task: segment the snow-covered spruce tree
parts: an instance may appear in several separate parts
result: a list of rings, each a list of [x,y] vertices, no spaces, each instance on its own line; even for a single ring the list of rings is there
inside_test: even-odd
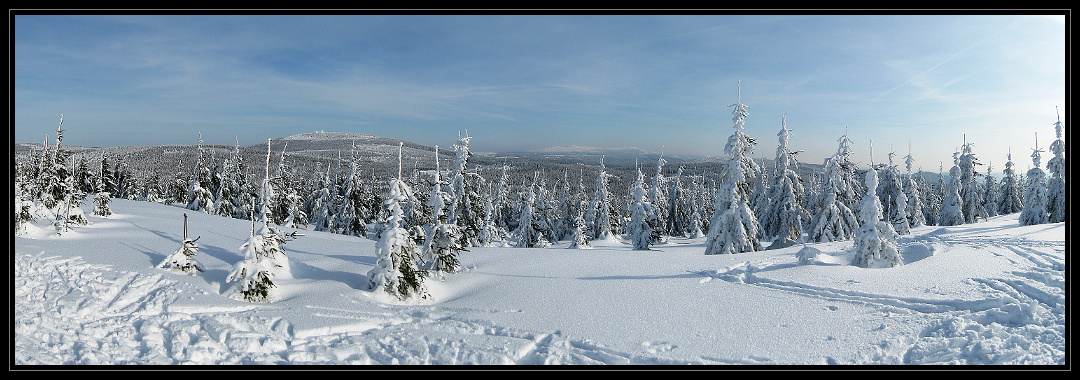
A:
[[[214,215],[229,217],[234,217],[240,206],[240,199],[241,185],[239,181],[241,177],[240,168],[240,154],[238,140],[237,138],[233,154],[227,159],[221,170],[216,173],[217,181],[217,185],[214,198],[215,202],[212,208]]]
[[[129,184],[129,180],[128,177],[130,173],[123,161],[123,157],[116,157],[112,171],[115,178],[116,187],[116,191],[111,193],[111,197],[123,199],[126,188]]]
[[[769,249],[782,248],[792,245],[802,237],[804,224],[810,220],[810,215],[804,207],[804,201],[805,188],[802,180],[794,170],[797,166],[797,161],[794,156],[798,153],[788,149],[788,143],[790,132],[786,125],[786,115],[783,116],[781,129],[778,133],[778,144],[774,169],[768,197],[771,201],[765,212],[760,218],[764,236],[775,241]]]
[[[851,161],[854,143],[846,133],[839,139],[837,151],[825,161],[824,166],[823,190],[817,193],[818,198],[812,200],[812,206],[807,209],[820,210],[822,207],[822,202],[825,198],[825,189],[832,189],[836,195],[836,199],[849,209],[855,209],[865,191],[863,182],[856,177],[856,164]],[[857,223],[853,229],[858,227]]]
[[[51,151],[46,147],[43,152],[43,166],[40,176],[42,181],[40,185],[41,193],[35,198],[40,200],[43,205],[53,211],[54,216],[56,216],[58,207],[62,207],[66,199],[69,195],[68,178],[70,174],[66,164],[67,152],[61,149],[61,144],[64,130],[62,129],[63,115],[61,115],[61,119],[56,134],[56,144]],[[63,219],[59,215],[56,219]]]
[[[1033,167],[1026,173],[1027,181],[1024,199],[1024,207],[1019,217],[1019,225],[1033,225],[1047,223],[1049,222],[1049,215],[1047,211],[1046,183],[1044,171],[1040,167],[1040,154],[1042,151],[1038,149],[1037,142],[1037,132],[1036,135],[1036,147],[1033,151],[1032,155]]]
[[[19,200],[26,201],[28,206],[33,206],[29,208],[31,213],[38,208],[34,204],[35,196],[38,192],[37,183],[38,185],[38,160],[35,156],[33,149],[31,149],[25,162],[15,161],[16,176],[15,179],[15,194]]]
[[[707,236],[705,254],[728,254],[762,250],[757,236],[760,225],[748,204],[747,180],[758,173],[758,168],[748,156],[756,142],[742,132],[749,107],[741,103],[741,93],[738,100],[733,106],[734,133],[730,136],[724,152],[728,155],[726,180],[716,193],[715,208]]]
[[[959,167],[959,151],[954,154],[954,165],[950,170],[950,178],[945,195],[942,201],[940,212],[938,218],[938,225],[943,226],[954,226],[964,224],[963,207],[963,200],[961,197],[961,170]]]
[[[276,225],[294,228],[305,228],[308,222],[308,216],[303,207],[303,198],[300,194],[300,185],[290,165],[286,164],[287,146],[288,141],[286,141],[282,150],[276,175],[272,180],[275,184],[276,191],[272,202],[272,219]]]
[[[976,171],[976,166],[982,165],[978,160],[972,150],[972,143],[966,142],[966,134],[962,148],[962,153],[959,158],[960,178],[961,183],[960,194],[962,201],[962,212],[965,223],[975,223],[978,218],[986,219],[988,215],[983,206],[984,203],[977,179],[981,174]]]
[[[576,249],[586,249],[591,248],[588,237],[588,232],[583,215],[583,210],[579,209],[575,218],[575,222],[573,230],[571,231],[570,242],[567,248]]]
[[[652,232],[652,228],[647,221],[648,215],[647,207],[648,203],[645,192],[644,185],[644,175],[638,167],[638,174],[631,190],[631,204],[630,211],[631,219],[627,226],[627,233],[631,241],[634,250],[648,250],[652,240],[651,236]]]
[[[178,155],[178,166],[176,171],[168,186],[168,192],[165,203],[166,204],[180,203],[186,206],[187,194],[189,183],[187,177],[184,172],[182,158],[182,153]]]
[[[1067,213],[1066,204],[1067,192],[1066,194],[1065,164],[1065,144],[1062,138],[1064,126],[1060,119],[1060,115],[1058,115],[1058,121],[1054,124],[1057,138],[1050,146],[1050,151],[1054,153],[1054,157],[1049,160],[1047,164],[1047,169],[1050,175],[1047,185],[1047,209],[1049,216],[1049,223],[1065,222]]]
[[[750,198],[749,204],[755,216],[759,216],[759,222],[766,214],[771,204],[769,183],[771,179],[767,174],[765,169],[765,161],[762,157],[761,164],[761,172],[754,181],[756,186]],[[766,238],[764,227],[759,232],[759,238]]]
[[[434,174],[434,180],[431,186],[431,193],[426,204],[430,207],[431,221],[425,230],[426,240],[422,250],[425,267],[437,272],[452,273],[458,270],[457,252],[463,250],[460,241],[460,230],[456,224],[451,223],[447,220],[448,206],[452,196],[443,190],[443,185],[450,185],[441,179],[438,157],[438,146],[435,145],[435,156],[436,168]]]
[[[484,198],[485,205],[484,224],[483,228],[478,236],[478,241],[480,245],[485,247],[498,246],[505,246],[504,236],[498,227],[495,221],[496,216],[494,203],[491,197],[490,190]]]
[[[94,184],[94,175],[90,171],[88,163],[85,156],[79,157],[79,162],[74,173],[76,189],[81,194],[87,194],[96,192],[96,188]]]
[[[202,148],[202,139],[200,134],[197,159],[187,192],[186,204],[186,208],[190,210],[200,211],[208,214],[212,213],[212,209],[214,202],[211,181],[211,173]]]
[[[922,207],[921,211],[925,226],[936,225],[936,217],[938,214],[936,207],[940,207],[940,200],[936,198],[936,193],[932,182],[925,177],[929,174],[921,170],[913,178],[918,189]]]
[[[908,156],[905,156],[906,171],[906,175],[901,179],[903,184],[903,191],[907,200],[906,216],[910,227],[918,227],[926,224],[925,217],[923,211],[923,203],[918,182],[914,178],[912,172],[914,161],[910,151],[910,142]]]
[[[855,231],[859,226],[857,218],[847,203],[843,201],[844,196],[854,191],[850,183],[845,180],[847,169],[844,165],[850,152],[849,146],[851,140],[845,136],[840,139],[840,147],[836,153],[825,160],[824,167],[825,172],[821,191],[817,193],[820,199],[815,201],[818,212],[812,217],[807,233],[807,240],[818,242],[828,242],[852,239]]]
[[[943,169],[943,163],[939,161],[939,168],[938,175],[936,180],[926,180],[926,186],[928,190],[925,194],[928,194],[927,198],[927,205],[924,209],[924,215],[926,218],[928,225],[939,225],[939,218],[948,186],[944,178]]]
[[[571,198],[570,189],[570,185],[568,181],[568,173],[564,170],[564,175],[562,179],[556,186],[558,190],[557,199],[557,204],[555,212],[555,223],[553,231],[554,241],[560,241],[570,238],[575,227],[576,209],[576,202]]]
[[[667,184],[668,180],[663,175],[662,170],[667,161],[663,159],[663,153],[661,153],[657,163],[657,170],[648,189],[648,202],[652,209],[652,226],[654,243],[661,243],[663,238],[663,233],[666,232],[667,226],[668,197],[666,193]]]
[[[333,207],[332,202],[333,198],[331,194],[330,186],[332,185],[330,177],[330,165],[328,162],[326,174],[320,182],[312,203],[312,213],[310,221],[315,231],[329,231],[332,223],[333,217],[332,211]]]
[[[403,143],[399,143],[399,165],[397,177],[391,179],[389,185],[389,197],[382,203],[387,216],[377,244],[377,259],[375,267],[369,272],[367,288],[372,291],[382,290],[400,300],[426,299],[428,295],[423,282],[426,272],[418,268],[416,264],[421,254],[403,224],[404,213],[400,205],[407,200],[407,194],[412,191],[401,178],[401,154]]]
[[[705,236],[704,230],[707,229],[707,221],[704,216],[708,213],[703,207],[705,200],[703,199],[704,195],[701,186],[697,181],[697,177],[694,177],[692,183],[688,202],[687,237],[695,239]]]
[[[1003,171],[1004,175],[1001,185],[1001,190],[997,202],[998,214],[1004,215],[1021,212],[1024,207],[1023,194],[1020,187],[1011,157],[1011,149],[1007,156],[1007,162]]]
[[[483,227],[482,205],[479,200],[477,188],[481,183],[483,177],[467,174],[467,166],[472,154],[468,147],[471,138],[466,129],[464,138],[459,136],[458,142],[454,145],[455,155],[455,160],[449,181],[450,187],[449,191],[450,199],[447,210],[448,222],[457,225],[459,245],[465,247],[478,245],[477,237]]]
[[[457,225],[448,223],[441,223],[434,226],[429,238],[431,242],[429,246],[431,250],[429,254],[431,260],[427,268],[438,273],[454,273],[458,271],[460,265],[457,256],[459,251],[467,251],[464,247],[460,246],[459,239],[460,232]]]
[[[108,192],[97,192],[95,196],[94,201],[95,207],[91,215],[102,217],[107,217],[113,214],[112,213],[108,205],[110,197]]]
[[[274,280],[278,278],[291,278],[284,250],[280,247],[286,242],[288,238],[297,236],[295,232],[289,235],[282,234],[275,228],[271,226],[269,219],[262,219],[262,228],[257,234],[254,229],[256,217],[252,216],[252,230],[248,239],[240,248],[245,258],[236,263],[226,279],[226,283],[239,282],[233,290],[237,297],[250,302],[271,302],[275,298],[271,292],[271,288],[275,287]]]
[[[157,267],[185,274],[195,274],[195,272],[203,272],[204,270],[195,258],[198,253],[199,248],[196,242],[199,238],[189,239],[187,232],[187,213],[184,214],[184,230],[182,238],[183,240],[180,248],[176,251],[164,259]]]
[[[117,175],[118,190],[120,192],[114,195],[114,197],[131,200],[138,200],[138,195],[137,193],[140,188],[137,177],[133,173],[130,167],[127,165],[125,160],[122,159],[117,161],[117,166],[114,171]]]
[[[25,179],[21,180],[17,179],[14,188],[14,217],[13,221],[14,229],[14,236],[20,236],[26,233],[36,218],[34,214],[35,204],[28,194],[23,193],[21,184]]]
[[[666,212],[667,216],[665,219],[667,224],[665,230],[669,236],[686,236],[688,232],[687,226],[689,217],[688,210],[686,203],[688,199],[686,190],[681,183],[681,179],[684,167],[680,166],[677,171],[675,177],[671,181],[671,189],[668,193],[667,208]]]
[[[608,190],[608,179],[611,175],[607,173],[604,164],[602,155],[596,182],[596,191],[588,210],[586,214],[586,221],[591,220],[592,223],[590,227],[593,240],[610,240],[614,239],[612,209],[612,201],[611,196]]]
[[[103,180],[99,180],[96,187],[96,195],[94,199],[95,207],[92,215],[106,217],[112,214],[111,210],[108,205],[110,198],[110,193],[105,190],[108,182],[106,174],[107,166],[107,159],[103,150],[100,168],[99,170],[101,174],[98,176]]]
[[[542,236],[549,243],[558,241],[554,235],[554,216],[555,208],[552,204],[550,193],[547,188],[545,177],[539,172],[535,172],[535,177],[536,201],[533,210],[533,215],[534,227]]]
[[[156,173],[151,173],[149,177],[146,180],[146,201],[149,202],[160,203],[165,201],[165,195],[161,188],[161,177]]]
[[[889,152],[889,165],[883,165],[879,170],[879,187],[876,191],[886,210],[885,220],[890,223],[898,234],[903,235],[910,233],[910,224],[906,214],[908,207],[907,195],[903,192],[903,187],[897,166],[893,164],[894,152]]]
[[[517,228],[513,233],[513,239],[516,243],[515,246],[521,248],[542,248],[548,246],[549,242],[544,237],[542,231],[538,228],[536,218],[536,210],[537,196],[536,191],[537,187],[536,178],[539,177],[538,172],[530,186],[527,195],[527,199],[522,206],[520,217]]]
[[[80,206],[81,199],[77,198],[77,194],[75,189],[74,176],[68,174],[63,182],[62,188],[63,194],[63,201],[57,206],[56,213],[57,219],[55,224],[59,229],[58,233],[67,232],[71,225],[77,225],[84,226],[90,224]],[[72,156],[70,164],[67,173],[73,172],[75,167],[75,157]]]
[[[495,221],[496,225],[499,229],[500,233],[503,237],[507,237],[512,229],[510,221],[512,212],[512,208],[510,200],[511,193],[510,174],[510,166],[504,162],[500,169],[501,171],[494,192],[493,207],[493,214],[491,219]]]
[[[865,175],[867,192],[860,205],[860,217],[862,224],[856,232],[854,240],[854,251],[853,265],[868,268],[876,268],[893,267],[902,265],[902,259],[897,248],[897,240],[899,235],[893,230],[892,225],[882,219],[882,206],[876,192],[878,175],[872,164]]]
[[[299,193],[301,190],[297,188],[297,184],[295,184],[287,189],[286,201],[288,206],[287,209],[287,213],[283,225],[292,228],[306,228],[308,221],[308,214],[305,212],[303,207],[304,199]]]
[[[997,215],[997,200],[998,198],[999,186],[992,174],[992,163],[988,163],[985,183],[983,187],[983,207],[986,212],[988,217],[992,217]]]

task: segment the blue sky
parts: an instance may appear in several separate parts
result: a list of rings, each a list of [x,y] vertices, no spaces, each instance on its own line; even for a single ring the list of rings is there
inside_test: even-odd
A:
[[[731,104],[739,99],[751,107],[745,132],[759,141],[753,157],[773,157],[784,114],[801,161],[819,164],[836,150],[837,139],[847,131],[855,143],[855,161],[866,164],[872,139],[874,162],[885,162],[891,149],[899,164],[911,145],[917,168],[936,172],[940,161],[948,168],[966,133],[978,156],[999,174],[1010,146],[1019,169],[1028,166],[1037,131],[1040,149],[1054,140],[1055,106],[1066,118],[1066,26],[1063,11],[1056,16],[988,14],[956,15],[837,15],[815,14],[715,15],[17,15],[13,16],[14,141],[40,142],[53,133],[63,113],[67,144],[93,146],[196,144],[200,132],[205,143],[232,145],[236,137],[244,145],[315,130],[365,133],[448,147],[467,128],[473,151],[518,151],[557,146],[634,147],[671,154],[720,155],[732,128]]]

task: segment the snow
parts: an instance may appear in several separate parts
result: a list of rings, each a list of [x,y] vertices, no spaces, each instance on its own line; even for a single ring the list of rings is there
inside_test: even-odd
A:
[[[171,205],[116,199],[109,202],[114,214],[106,218],[87,214],[90,224],[60,235],[43,220],[14,239],[14,366],[82,364],[209,365],[231,364],[496,365],[510,364],[721,365],[1002,364],[1066,366],[1065,223],[1019,226],[1016,214],[993,217],[986,221],[949,227],[919,226],[897,241],[905,265],[891,268],[862,268],[851,265],[853,241],[800,244],[782,249],[724,255],[704,255],[704,238],[670,238],[646,251],[635,251],[625,237],[593,242],[590,250],[566,249],[567,240],[545,248],[473,247],[459,254],[461,273],[429,275],[425,283],[431,298],[408,303],[366,289],[367,275],[376,263],[376,241],[304,229],[303,236],[282,246],[291,265],[291,278],[277,279],[277,302],[251,303],[226,297],[228,272],[243,256],[238,248],[250,236],[251,222],[193,212]],[[180,247],[184,212],[189,212],[188,237],[200,237],[197,259],[206,271],[191,275],[174,273],[155,266]]]

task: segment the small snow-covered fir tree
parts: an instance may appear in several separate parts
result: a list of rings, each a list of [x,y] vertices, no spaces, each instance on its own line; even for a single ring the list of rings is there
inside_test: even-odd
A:
[[[93,175],[90,171],[88,163],[85,156],[79,157],[79,162],[74,173],[75,177],[75,183],[78,193],[83,194],[87,194],[96,192],[96,188],[94,185],[94,180]]]
[[[851,239],[859,225],[857,217],[853,211],[861,184],[854,181],[855,164],[850,161],[853,142],[846,133],[838,141],[838,147],[836,152],[825,160],[823,179],[821,183],[822,190],[816,193],[816,198],[812,202],[811,209],[818,210],[811,218],[810,227],[807,232],[809,241],[825,242]]]
[[[772,205],[770,197],[770,190],[769,185],[771,180],[764,169],[755,181],[756,186],[750,198],[749,204],[755,216],[759,217],[759,222],[763,223],[763,227],[758,237],[765,238],[764,218]],[[761,168],[765,168],[765,160],[762,158]]]
[[[770,204],[760,218],[764,236],[775,241],[769,248],[781,248],[792,245],[802,237],[803,231],[803,224],[810,220],[810,215],[803,206],[805,190],[803,181],[794,170],[797,166],[797,162],[794,157],[797,152],[791,151],[788,147],[790,131],[786,126],[786,113],[782,120],[782,128],[777,135],[779,139],[772,181],[768,187]]]
[[[280,278],[291,278],[287,257],[281,246],[298,234],[294,232],[288,235],[283,234],[270,224],[270,220],[265,217],[262,221],[262,227],[258,232],[254,231],[256,217],[252,216],[252,231],[248,239],[240,248],[245,258],[236,263],[226,279],[227,283],[238,282],[232,290],[235,297],[251,302],[272,302],[276,298],[270,289],[276,287],[274,280]]]
[[[647,208],[648,202],[643,185],[644,180],[644,176],[639,167],[637,178],[633,185],[630,196],[632,200],[630,212],[631,218],[627,228],[627,233],[629,236],[634,250],[649,250],[649,246],[652,242],[652,228],[648,222]]]
[[[55,210],[56,220],[55,225],[58,229],[58,233],[67,232],[71,225],[84,226],[90,224],[80,206],[81,199],[77,198],[77,193],[75,189],[74,176],[67,174],[64,178],[60,187],[63,201],[57,205]],[[72,156],[69,168],[65,173],[70,173],[74,171],[75,165],[75,157]],[[56,155],[61,155],[58,151]],[[59,139],[57,146],[59,148]]]
[[[95,207],[92,215],[106,217],[112,214],[111,210],[108,205],[110,198],[110,193],[105,190],[107,185],[107,180],[99,180],[96,187],[96,194],[94,200]],[[105,171],[107,170],[106,165],[106,157],[104,152],[102,152],[102,163],[99,170],[100,174],[99,178],[106,178]]]
[[[718,200],[715,215],[710,224],[709,231],[706,237],[706,254],[730,254],[761,250],[761,246],[756,234],[760,227],[752,212],[731,181],[728,181],[718,190],[717,197],[729,200],[725,202]],[[718,208],[722,202],[728,205],[727,209]]]
[[[961,197],[961,170],[959,167],[959,152],[954,152],[954,165],[950,170],[950,179],[947,187],[946,194],[942,201],[941,209],[938,218],[938,225],[943,226],[954,226],[964,224],[963,207],[963,200]]]
[[[1036,147],[1033,151],[1032,155],[1033,167],[1026,173],[1027,181],[1024,199],[1024,207],[1019,217],[1019,225],[1033,225],[1047,223],[1049,222],[1049,215],[1047,212],[1047,205],[1045,173],[1040,167],[1040,151],[1038,148],[1036,137]]]
[[[489,193],[485,198],[485,208],[484,225],[478,237],[478,241],[481,246],[489,247],[494,246],[505,246],[504,236],[498,227],[495,221],[496,216],[495,207]]]
[[[872,165],[867,171],[865,182],[867,192],[860,205],[860,217],[862,224],[856,232],[854,240],[854,255],[853,264],[865,268],[876,268],[893,267],[902,265],[902,258],[899,253],[897,246],[898,235],[889,223],[883,220],[881,201],[876,194],[878,175]]]
[[[448,223],[456,224],[458,231],[457,236],[459,245],[464,247],[478,245],[477,237],[483,227],[483,206],[480,202],[477,187],[482,185],[476,182],[483,179],[477,175],[471,175],[467,171],[468,160],[471,158],[472,154],[468,147],[471,138],[466,129],[464,138],[459,136],[458,142],[454,145],[455,155],[455,161],[449,181],[449,193],[450,197],[447,211]]]
[[[554,217],[555,208],[552,201],[550,192],[547,188],[545,179],[541,172],[535,173],[536,183],[536,201],[534,209],[534,228],[539,232],[546,242],[550,243],[558,241],[554,235],[555,218]]]
[[[430,236],[430,254],[431,260],[428,266],[433,271],[444,273],[454,273],[459,270],[460,264],[457,256],[459,251],[467,251],[459,243],[460,232],[457,225],[446,223],[436,224]]]
[[[1023,194],[1020,187],[1011,157],[1011,149],[1007,156],[1007,162],[1003,171],[1004,175],[1001,185],[1001,189],[997,202],[998,214],[1004,215],[1021,212],[1024,207]]]
[[[822,185],[822,190],[818,192],[817,211],[812,218],[807,232],[809,241],[824,242],[847,240],[853,238],[855,230],[859,227],[857,218],[854,213],[842,199],[842,195],[851,191],[851,185],[845,181],[843,164],[844,160],[843,151],[839,151],[825,160],[825,175]],[[842,142],[841,147],[845,147]]]
[[[226,282],[239,282],[234,291],[241,299],[251,302],[265,302],[271,300],[270,289],[275,287],[273,279],[275,267],[263,239],[261,234],[252,233],[244,244],[240,246],[244,259],[236,263],[226,279]]]
[[[202,211],[209,214],[213,212],[213,206],[214,202],[211,181],[211,172],[205,157],[202,145],[203,141],[200,134],[197,160],[193,171],[190,184],[187,191],[186,208],[190,210]]]
[[[110,197],[109,193],[105,192],[98,192],[95,196],[93,201],[95,206],[92,215],[103,217],[107,217],[113,214],[108,204]]]
[[[591,222],[592,238],[596,240],[610,240],[614,238],[614,234],[612,230],[613,223],[612,210],[612,201],[611,196],[608,190],[608,179],[611,175],[607,173],[604,165],[602,156],[598,175],[596,181],[596,192],[588,210],[586,214],[586,220]]]
[[[14,236],[20,236],[27,232],[35,219],[33,211],[35,207],[34,202],[21,192],[20,187],[20,181],[17,180],[14,189]]]
[[[546,247],[549,243],[544,237],[542,231],[538,228],[536,214],[536,209],[537,197],[536,190],[537,184],[535,178],[529,188],[526,202],[523,204],[517,229],[513,232],[513,237],[516,242],[516,247],[532,248],[537,247]]]
[[[241,177],[240,168],[241,168],[238,138],[233,153],[226,161],[221,170],[216,173],[217,185],[215,196],[215,202],[212,208],[213,214],[221,216],[234,217],[240,205],[241,197],[240,199],[241,185],[239,182]]]
[[[330,180],[330,165],[328,162],[327,167],[327,171],[317,190],[314,198],[312,202],[312,213],[310,221],[315,231],[329,231],[332,223],[333,217],[332,213],[333,207],[332,201],[333,199],[329,186],[331,185]]]
[[[198,253],[199,248],[196,242],[199,238],[189,239],[187,232],[187,213],[184,214],[184,226],[183,241],[180,248],[172,254],[166,257],[157,267],[166,269],[186,274],[193,274],[204,271],[202,267],[195,258]]]
[[[1050,175],[1047,184],[1047,200],[1048,222],[1052,223],[1065,222],[1067,213],[1066,202],[1067,197],[1066,188],[1066,179],[1065,144],[1062,138],[1064,126],[1060,119],[1060,114],[1058,114],[1058,121],[1054,124],[1057,138],[1050,146],[1050,151],[1055,155],[1047,162],[1047,169]]]
[[[661,153],[657,163],[657,170],[648,189],[648,194],[647,198],[650,209],[651,219],[650,217],[653,239],[653,243],[660,243],[668,224],[667,220],[668,202],[666,191],[668,181],[663,175],[662,170],[667,161],[663,159],[663,153]]]
[[[999,187],[992,173],[992,163],[988,163],[987,168],[986,179],[983,188],[983,207],[986,212],[988,217],[996,216],[998,211],[997,203]]]
[[[578,249],[586,249],[591,248],[588,237],[588,232],[583,215],[583,210],[579,210],[574,220],[574,227],[571,232],[570,242],[567,248]]]
[[[960,196],[962,200],[962,212],[965,223],[972,223],[976,222],[978,218],[986,219],[988,215],[983,207],[984,201],[978,187],[977,177],[981,174],[976,171],[975,167],[981,164],[975,155],[972,150],[972,143],[966,141],[966,134],[965,139],[962,149],[962,153],[959,158],[960,180],[961,184],[960,191]]]
[[[716,193],[714,214],[711,220],[706,242],[706,254],[728,254],[762,250],[757,236],[760,228],[759,222],[748,205],[748,197],[749,191],[744,189],[748,179],[759,172],[756,166],[748,156],[755,142],[742,132],[749,107],[741,103],[741,93],[739,99],[733,106],[734,133],[730,136],[724,152],[728,155],[726,180]]]
[[[399,143],[399,163],[398,176],[390,180],[390,190],[388,198],[383,203],[384,211],[387,216],[376,247],[377,254],[376,265],[368,274],[367,288],[372,291],[383,291],[403,301],[418,299],[426,299],[428,295],[424,283],[426,272],[418,268],[417,263],[421,253],[403,224],[404,212],[400,204],[407,201],[407,194],[412,191],[401,178],[401,151],[404,143]]]
[[[557,197],[557,204],[554,216],[555,218],[555,223],[553,232],[554,240],[558,241],[567,239],[571,237],[574,226],[574,219],[576,215],[576,204],[571,197],[570,190],[570,185],[567,179],[567,172],[564,171],[564,175],[562,180],[557,185],[558,192]]]
[[[913,176],[912,171],[914,160],[911,155],[909,142],[909,150],[908,155],[904,157],[906,166],[906,174],[901,180],[903,184],[903,191],[907,199],[907,207],[906,214],[910,227],[918,227],[926,224],[925,216],[923,210],[923,201],[919,185]]]
[[[460,239],[460,231],[457,225],[447,221],[447,204],[450,199],[451,195],[442,190],[442,186],[447,183],[441,179],[438,158],[438,148],[436,144],[435,149],[436,168],[430,196],[427,203],[431,208],[432,220],[428,226],[428,230],[425,234],[426,240],[423,251],[428,268],[437,272],[452,273],[458,270],[457,252],[463,250]]]
[[[889,152],[889,164],[882,167],[879,173],[880,176],[878,194],[886,210],[885,218],[893,227],[898,234],[905,235],[910,232],[910,224],[907,217],[908,202],[897,167],[893,163],[893,159],[894,153]]]
[[[703,192],[700,183],[697,182],[697,178],[693,178],[688,205],[688,212],[687,237],[696,239],[705,236],[704,230],[707,229],[707,221],[704,216],[707,212],[704,207]]]
[[[667,207],[666,214],[666,233],[670,236],[686,236],[688,229],[687,227],[689,216],[687,204],[687,190],[681,185],[681,179],[684,167],[680,166],[675,176],[671,181],[671,189],[668,193]]]
[[[511,230],[512,208],[510,200],[511,185],[510,182],[510,166],[504,162],[500,169],[501,171],[494,192],[492,215],[491,219],[494,220],[502,236],[508,236]]]

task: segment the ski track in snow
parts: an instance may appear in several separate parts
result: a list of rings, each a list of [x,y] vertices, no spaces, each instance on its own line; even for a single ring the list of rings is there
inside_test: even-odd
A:
[[[862,356],[856,364],[988,364],[1055,365],[1065,364],[1066,287],[1065,280],[1064,243],[1036,242],[1020,238],[1000,238],[973,236],[926,236],[914,239],[993,251],[995,255],[1005,256],[1009,251],[1016,256],[1009,261],[1029,268],[1025,271],[1011,271],[1015,277],[1001,278],[978,278],[970,280],[983,286],[990,296],[981,300],[946,300],[897,297],[884,294],[872,294],[771,279],[757,274],[800,264],[741,263],[722,270],[699,271],[699,276],[783,291],[833,301],[857,303],[876,307],[888,312],[920,313],[935,316],[934,321],[915,338],[899,336],[884,341]],[[743,360],[736,364],[750,364]]]
[[[111,271],[108,266],[89,264],[78,258],[48,257],[40,254],[16,256],[15,362],[20,365],[107,364],[175,365],[180,364],[348,364],[441,365],[474,364],[486,365],[609,364],[699,364],[636,356],[604,348],[586,341],[573,341],[562,337],[560,332],[536,333],[498,326],[486,321],[464,321],[436,312],[415,311],[407,315],[362,313],[348,310],[319,309],[316,314],[356,320],[356,324],[346,332],[295,332],[288,322],[257,316],[254,311],[197,310],[187,307],[169,311],[169,305],[177,300],[181,284],[160,276]]]

